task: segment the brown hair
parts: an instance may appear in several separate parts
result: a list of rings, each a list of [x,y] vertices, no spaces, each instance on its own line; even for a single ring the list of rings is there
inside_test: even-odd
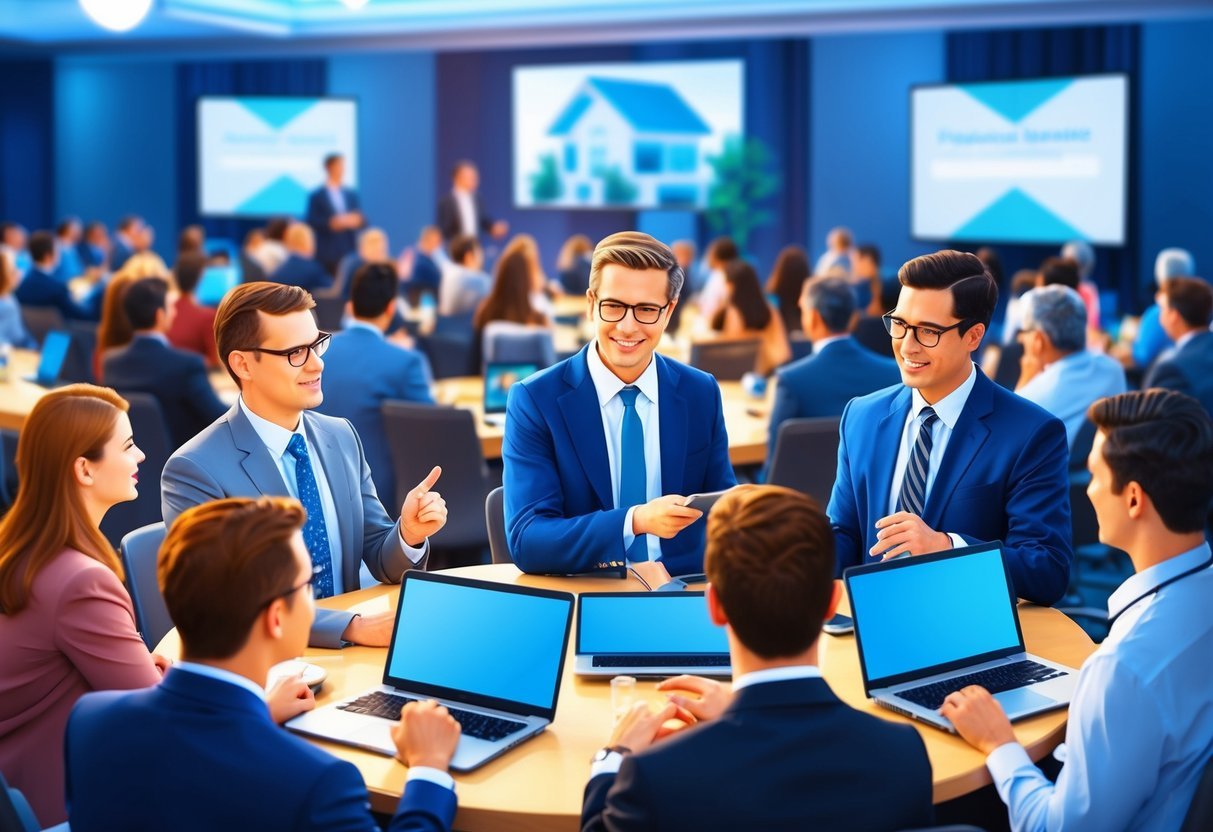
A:
[[[799,303],[802,290],[810,275],[810,267],[805,250],[798,245],[790,245],[781,250],[765,285],[765,294],[774,296],[778,299],[779,311],[783,319],[786,329],[789,333],[802,330],[802,324]]]
[[[0,523],[0,610],[11,616],[27,607],[34,578],[65,549],[74,549],[104,564],[120,577],[124,576],[118,557],[97,526],[91,523],[72,469],[76,459],[101,460],[105,446],[113,435],[119,413],[128,410],[128,403],[111,389],[78,383],[46,393],[34,404],[19,436],[15,458],[20,484],[13,506]]]
[[[214,321],[214,333],[219,356],[234,381],[241,387],[241,381],[231,367],[229,360],[230,352],[260,346],[262,337],[259,313],[279,316],[314,308],[315,302],[311,295],[300,287],[262,281],[243,283],[226,294],[217,311]]]
[[[596,294],[600,286],[602,269],[610,263],[636,270],[662,269],[668,273],[667,301],[673,301],[679,297],[685,278],[683,271],[670,248],[649,235],[638,232],[628,231],[613,234],[600,241],[594,250],[589,281],[589,289]]]
[[[1208,328],[1213,316],[1213,288],[1201,278],[1191,277],[1175,277],[1167,280],[1163,285],[1161,291],[1166,299],[1168,307],[1176,311],[1187,327],[1202,329]]]
[[[532,306],[530,296],[533,278],[532,264],[524,245],[518,243],[517,237],[506,249],[496,264],[492,287],[489,294],[476,310],[473,323],[474,329],[480,330],[493,321],[507,321],[530,325],[548,325],[547,317]]]
[[[171,290],[175,285],[174,278],[157,255],[145,252],[133,255],[111,278],[103,296],[101,317],[97,332],[97,341],[94,357],[94,373],[100,379],[104,355],[107,351],[129,344],[133,337],[133,328],[125,310],[124,303],[126,291],[133,283],[145,278],[154,277],[166,279]]]
[[[0,297],[5,297],[15,288],[18,276],[16,267],[11,260],[7,252],[0,252]]]
[[[254,619],[269,603],[291,591],[298,571],[290,539],[306,522],[306,514],[299,502],[286,497],[225,498],[195,506],[182,513],[169,530],[158,556],[158,581],[169,613],[181,637],[184,659],[224,659],[236,654],[247,641]],[[294,596],[285,596],[288,606],[294,604]]]
[[[764,659],[786,658],[803,653],[817,640],[832,595],[835,564],[834,542],[829,520],[810,496],[779,486],[743,485],[734,489],[715,504],[708,518],[705,571],[735,633],[745,647]]]

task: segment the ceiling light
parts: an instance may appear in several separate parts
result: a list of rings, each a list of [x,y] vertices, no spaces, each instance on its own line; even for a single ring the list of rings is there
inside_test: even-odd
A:
[[[124,32],[134,28],[147,16],[152,4],[152,0],[80,0],[81,7],[92,20],[104,28],[117,32]]]
[[[352,10],[358,10],[362,8],[367,4],[369,0],[341,0],[342,3],[348,8]]]

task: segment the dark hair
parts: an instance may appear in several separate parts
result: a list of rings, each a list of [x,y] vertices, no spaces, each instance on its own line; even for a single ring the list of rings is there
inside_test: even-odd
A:
[[[1213,287],[1200,278],[1192,277],[1174,277],[1164,282],[1162,290],[1168,306],[1177,312],[1186,324],[1190,327],[1206,329],[1213,318]]]
[[[862,244],[856,247],[856,252],[857,256],[861,256],[866,258],[872,260],[878,269],[882,263],[882,257],[879,247],[873,244]]]
[[[140,217],[136,215],[126,215],[121,218],[116,226],[117,230],[125,232],[134,226],[141,223],[142,221]]]
[[[290,223],[290,219],[285,217],[274,217],[267,222],[265,228],[265,234],[267,238],[282,242]]]
[[[803,248],[795,245],[790,245],[781,250],[765,287],[765,292],[777,298],[780,313],[784,320],[788,332],[799,331],[801,326],[798,304],[803,287],[810,274],[808,258]]]
[[[771,320],[771,310],[761,290],[756,271],[748,262],[739,259],[728,262],[724,270],[726,282],[732,289],[729,305],[737,309],[742,318],[746,331],[763,331]],[[713,317],[711,324],[714,330],[719,331],[723,329],[727,306],[718,311]]]
[[[1054,285],[1062,285],[1077,290],[1079,285],[1080,278],[1078,264],[1074,261],[1067,258],[1057,257],[1049,257],[1043,261],[1039,270],[1039,285],[1043,286]]]
[[[737,638],[749,650],[766,660],[799,655],[817,640],[833,592],[835,563],[834,540],[829,520],[810,496],[779,486],[741,485],[720,498],[708,516],[704,569]]]
[[[1151,389],[1131,392],[1097,400],[1088,410],[1088,418],[1106,435],[1101,454],[1111,470],[1113,494],[1121,494],[1128,483],[1137,482],[1150,499],[1167,529],[1176,534],[1192,533],[1204,530],[1213,494],[1213,419],[1198,401],[1184,394],[1169,390]]]
[[[378,317],[391,307],[397,297],[399,278],[394,265],[389,263],[366,263],[357,269],[353,277],[351,287],[351,299],[354,316],[361,319],[370,319]]]
[[[207,264],[207,256],[199,251],[192,251],[180,255],[174,265],[173,272],[179,290],[185,294],[193,293],[201,279]]]
[[[66,216],[57,224],[55,232],[56,236],[63,236],[73,225],[80,225],[80,219],[74,216]]]
[[[167,280],[156,276],[136,280],[128,286],[122,298],[123,310],[133,330],[147,330],[155,326],[157,311],[167,309],[167,296],[170,287]]]
[[[205,231],[201,225],[189,225],[178,234],[177,250],[179,254],[183,254],[187,252],[203,251],[205,244]]]
[[[334,152],[326,155],[323,160],[323,166],[326,171],[329,171],[334,163],[343,159],[343,154]]]
[[[261,325],[259,313],[278,316],[315,308],[315,302],[311,295],[300,287],[261,281],[256,281],[238,285],[224,297],[216,312],[214,328],[217,349],[221,360],[238,387],[243,384],[230,365],[229,356],[232,351],[246,349],[261,345]]]
[[[667,273],[667,301],[674,301],[679,297],[686,276],[669,246],[644,233],[629,231],[610,235],[600,241],[594,249],[588,284],[589,290],[597,294],[601,281],[603,268],[610,263],[636,270],[660,269]]]
[[[235,498],[206,502],[183,512],[170,528],[158,555],[158,580],[167,610],[180,635],[183,659],[222,659],[232,657],[247,643],[253,624],[262,611],[281,596],[289,608],[296,600],[290,592],[299,572],[290,539],[305,524],[306,514],[298,501],[285,497]]]
[[[986,267],[995,281],[997,285],[1001,286],[1003,281],[1003,268],[1000,256],[994,248],[986,246],[978,249],[976,255]]]
[[[722,264],[737,259],[740,255],[739,249],[734,241],[729,237],[718,237],[709,244],[708,251],[709,257]]]
[[[457,264],[462,265],[466,259],[468,255],[477,250],[480,246],[476,238],[470,235],[457,235],[449,242],[449,255],[452,261]]]
[[[953,316],[969,323],[959,328],[961,335],[977,323],[988,326],[997,303],[998,287],[981,260],[972,254],[951,250],[945,250],[915,258],[905,263],[897,273],[900,285],[912,288],[937,290],[950,289],[953,300]]]
[[[827,329],[832,333],[840,334],[848,331],[855,312],[856,303],[854,292],[846,279],[840,277],[827,275],[815,277],[808,281],[805,288],[806,304],[820,314]]]
[[[106,231],[106,224],[98,220],[94,220],[87,223],[84,227],[84,235],[86,238],[97,230]]]
[[[532,306],[530,296],[532,282],[531,265],[523,247],[515,247],[507,250],[497,262],[491,291],[476,310],[473,321],[474,329],[478,332],[492,321],[508,321],[521,324],[536,325],[547,325],[546,317]]]
[[[29,237],[28,252],[33,262],[38,263],[53,255],[55,251],[55,244],[54,237],[51,232],[43,230],[34,231]]]

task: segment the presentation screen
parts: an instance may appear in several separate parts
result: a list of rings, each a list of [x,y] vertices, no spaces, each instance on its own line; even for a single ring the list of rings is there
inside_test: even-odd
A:
[[[514,202],[518,207],[601,208],[704,208],[717,175],[712,161],[736,152],[743,130],[743,63],[737,60],[654,63],[554,65],[513,69]]]
[[[920,87],[911,90],[912,183],[912,234],[918,239],[988,242],[1055,243],[1079,239],[1106,245],[1123,245],[1125,231],[1127,135],[1127,79],[1122,74]]]
[[[300,216],[305,212],[308,194],[324,182],[323,158],[330,153],[341,153],[345,159],[345,185],[357,188],[356,101],[348,98],[258,97],[203,97],[198,100],[199,212],[206,216],[264,217],[281,214]]]

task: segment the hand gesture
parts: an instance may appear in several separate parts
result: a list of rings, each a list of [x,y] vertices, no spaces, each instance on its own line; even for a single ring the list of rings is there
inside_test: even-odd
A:
[[[687,497],[678,495],[666,495],[655,499],[637,507],[633,513],[633,534],[654,534],[663,539],[670,539],[701,517],[703,512],[684,505]]]
[[[947,534],[935,531],[928,527],[919,516],[905,511],[900,511],[877,520],[875,525],[878,530],[877,543],[868,551],[872,556],[882,555],[882,561],[904,554],[919,555],[952,549],[952,540]]]
[[[267,705],[274,723],[281,724],[302,713],[312,710],[316,706],[313,692],[302,680],[301,673],[280,680],[267,692]]]
[[[409,546],[420,547],[428,537],[441,529],[445,524],[447,517],[447,510],[445,502],[439,493],[431,490],[441,475],[441,467],[435,466],[424,480],[409,492],[402,506],[400,515],[401,537]]]
[[[408,702],[402,710],[399,722],[391,728],[391,737],[397,749],[397,757],[409,767],[424,766],[446,771],[457,747],[461,731],[460,725],[449,713],[447,709],[433,700]]]
[[[671,702],[658,712],[652,712],[646,702],[635,702],[617,723],[608,744],[612,746],[622,746],[634,752],[642,751],[652,745],[655,740],[672,732],[663,730],[663,723],[677,716],[677,709]]]
[[[1016,741],[1010,722],[1001,706],[986,689],[979,686],[969,686],[947,695],[939,713],[949,720],[963,739],[982,753],[987,755],[1002,745]]]
[[[689,724],[712,721],[721,715],[731,701],[732,695],[731,690],[721,683],[701,677],[688,675],[680,675],[663,681],[657,685],[658,691],[670,691],[668,701],[678,709],[678,718]],[[685,694],[691,694],[696,698],[690,698]]]

